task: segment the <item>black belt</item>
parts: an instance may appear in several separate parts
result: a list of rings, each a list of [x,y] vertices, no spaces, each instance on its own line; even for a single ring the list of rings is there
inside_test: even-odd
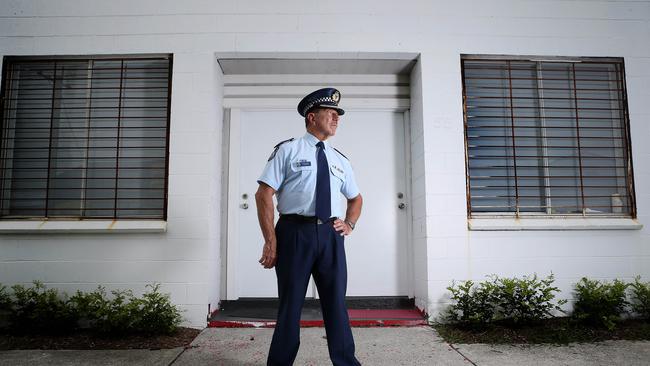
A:
[[[281,220],[285,220],[293,222],[305,223],[309,223],[320,224],[332,222],[338,218],[333,216],[324,222],[319,219],[315,216],[306,216],[295,214],[281,214],[280,217]]]

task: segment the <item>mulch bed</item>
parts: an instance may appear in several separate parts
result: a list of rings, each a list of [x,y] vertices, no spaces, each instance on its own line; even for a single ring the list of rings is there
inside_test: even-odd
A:
[[[595,342],[609,340],[650,340],[650,322],[641,320],[627,320],[617,323],[616,328],[611,331],[603,327],[589,326],[577,323],[566,317],[559,317],[545,320],[534,325],[515,326],[508,324],[496,324],[480,328],[471,328],[447,324],[437,324],[433,326],[447,342],[468,344],[477,343],[500,344],[537,344],[541,343],[562,344],[577,342]]]
[[[0,333],[0,350],[33,349],[64,350],[63,349],[87,350],[128,349],[167,349],[188,346],[201,331],[197,329],[180,327],[176,333],[169,335],[136,335],[104,336],[89,332],[85,332],[81,331],[69,334],[53,335],[42,334],[16,335],[4,333]]]

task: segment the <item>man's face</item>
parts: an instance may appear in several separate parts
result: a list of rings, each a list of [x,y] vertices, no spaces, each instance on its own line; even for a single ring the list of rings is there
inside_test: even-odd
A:
[[[338,126],[339,116],[336,110],[328,108],[318,108],[312,112],[314,115],[312,124],[314,131],[324,135],[326,137],[334,136],[336,132]]]

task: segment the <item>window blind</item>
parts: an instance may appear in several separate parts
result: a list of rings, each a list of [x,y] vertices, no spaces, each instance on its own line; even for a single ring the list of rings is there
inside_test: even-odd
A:
[[[0,203],[0,218],[27,218],[62,217],[115,219],[144,218],[165,218],[167,185],[170,87],[171,83],[171,55],[149,57],[29,58],[5,58],[3,74]]]
[[[482,59],[478,57],[463,57],[462,65],[465,135],[467,159],[468,216],[493,215],[523,216],[536,215],[635,216],[635,207],[623,60],[538,61],[515,59]]]

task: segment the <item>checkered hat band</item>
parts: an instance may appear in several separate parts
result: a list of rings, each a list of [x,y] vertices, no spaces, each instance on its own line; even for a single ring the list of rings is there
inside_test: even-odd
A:
[[[334,105],[332,106],[338,106],[338,104],[330,97],[322,97],[324,98],[319,98],[307,104],[303,110],[303,114],[304,114],[316,105],[318,105],[326,103],[330,103]]]

